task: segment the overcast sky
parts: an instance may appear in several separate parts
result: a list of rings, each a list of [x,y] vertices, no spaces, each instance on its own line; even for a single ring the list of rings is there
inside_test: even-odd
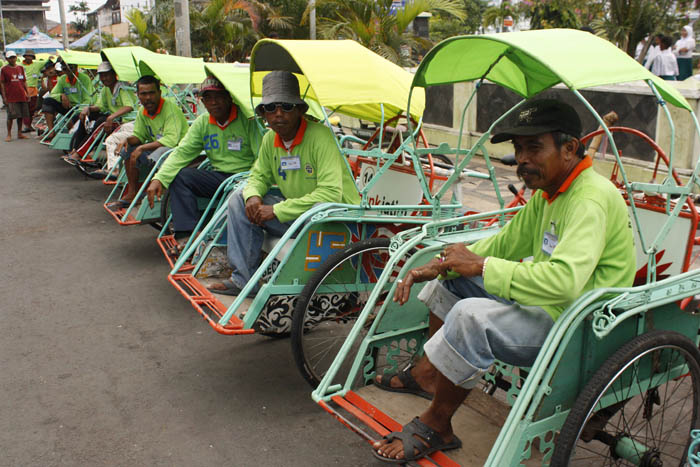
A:
[[[46,18],[53,21],[60,22],[59,4],[58,0],[50,0],[48,4],[50,10],[46,14]],[[77,5],[81,0],[64,0],[64,2],[66,13],[66,21],[69,22],[75,19],[74,14],[68,11],[71,5]],[[104,4],[106,0],[86,0],[91,12],[92,11],[103,4]]]

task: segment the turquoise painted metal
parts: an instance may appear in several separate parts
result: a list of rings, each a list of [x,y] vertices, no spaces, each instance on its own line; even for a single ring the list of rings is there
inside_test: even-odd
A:
[[[557,320],[532,367],[519,369],[498,361],[483,383],[495,389],[499,380],[509,381],[505,399],[511,410],[484,464],[488,466],[524,465],[538,448],[542,465],[548,465],[563,439],[562,429],[575,420],[590,395],[580,389],[599,383],[601,371],[610,368],[633,345],[646,343],[641,337],[671,336],[674,345],[659,344],[627,357],[628,365],[610,373],[610,380],[583,418],[581,429],[573,439],[575,453],[586,423],[605,410],[622,414],[625,401],[642,397],[645,417],[665,408],[654,409],[656,390],[667,385],[692,386],[687,400],[690,428],[700,428],[698,392],[700,385],[700,359],[697,352],[699,322],[694,297],[700,293],[700,270],[682,271],[660,281],[657,257],[668,246],[664,241],[689,242],[677,256],[663,260],[681,264],[692,249],[698,218],[691,196],[700,167],[696,166],[687,183],[679,184],[670,175],[660,183],[642,183],[629,180],[610,129],[578,90],[593,85],[635,80],[646,81],[674,132],[666,102],[687,110],[699,134],[698,122],[684,98],[602,39],[576,31],[549,30],[520,33],[457,37],[445,41],[429,52],[417,70],[413,85],[423,87],[456,82],[489,80],[529,97],[562,82],[603,128],[619,168],[619,185],[627,200],[638,241],[637,245],[642,285],[628,288],[592,290],[577,299]],[[386,426],[381,408],[355,404],[358,389],[383,371],[395,371],[399,365],[420,353],[428,332],[428,309],[414,298],[422,286],[414,286],[410,301],[401,308],[391,301],[396,281],[414,267],[424,264],[448,244],[458,242],[471,243],[497,232],[500,227],[486,221],[498,217],[503,223],[519,209],[511,208],[453,218],[433,218],[419,226],[397,233],[391,240],[388,260],[340,349],[311,396],[323,408],[366,439],[380,438],[372,426]],[[655,456],[664,456],[657,445],[620,431],[605,439],[603,457],[612,452],[626,460],[626,465],[654,465]],[[444,144],[428,149],[412,148],[412,154],[449,154],[456,158],[455,171],[445,185],[455,182],[464,167],[477,152],[490,161],[484,145],[496,125],[523,104],[523,100],[492,124],[470,149],[463,149],[461,135],[456,149]],[[679,462],[689,447],[697,452],[698,434],[690,447],[689,431],[674,433]],[[584,56],[571,61],[571,43],[579,44]],[[434,195],[426,194],[426,199],[438,206],[445,187]],[[669,174],[676,145],[669,145]],[[468,447],[469,434],[457,433]],[[331,208],[315,217],[333,216]],[[611,72],[599,68],[614,61]],[[681,360],[668,358],[669,352],[683,356]],[[432,458],[434,465],[443,465],[437,456]],[[622,401],[612,397],[624,393]],[[634,383],[625,379],[633,373]],[[698,462],[692,454],[688,462]]]

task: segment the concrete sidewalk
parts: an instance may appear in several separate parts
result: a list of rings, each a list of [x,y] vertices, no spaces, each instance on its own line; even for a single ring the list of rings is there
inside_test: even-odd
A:
[[[165,279],[169,269],[155,242],[156,231],[147,226],[119,227],[101,207],[109,189],[98,181],[88,180],[58,158],[61,154],[43,147],[34,139],[0,144],[0,247],[4,264],[0,278],[0,466],[142,466],[377,465],[367,444],[328,415],[309,398],[311,390],[295,369],[287,339],[277,340],[254,335],[227,337],[216,334]],[[5,112],[0,118],[4,133]]]

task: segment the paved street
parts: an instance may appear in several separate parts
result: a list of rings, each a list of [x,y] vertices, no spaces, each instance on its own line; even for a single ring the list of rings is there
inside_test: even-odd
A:
[[[100,181],[88,180],[35,139],[0,143],[0,247],[3,263],[0,282],[0,466],[129,466],[376,465],[368,445],[325,413],[310,398],[310,388],[296,372],[287,341],[256,336],[228,337],[216,334],[166,280],[168,267],[155,242],[156,231],[147,226],[119,227],[100,206],[109,191]],[[5,112],[0,119],[4,139]]]

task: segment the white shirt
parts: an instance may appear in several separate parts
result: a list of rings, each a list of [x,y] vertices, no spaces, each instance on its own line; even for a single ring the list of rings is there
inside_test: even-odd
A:
[[[683,29],[688,33],[686,38],[682,38],[677,41],[674,46],[673,49],[674,54],[680,58],[692,58],[692,55],[695,48],[695,43],[693,29],[689,26],[684,26]],[[688,50],[684,53],[680,53],[680,49],[684,48]]]
[[[655,56],[651,65],[651,72],[658,76],[677,76],[679,73],[677,61],[675,56],[670,49],[665,49]]]
[[[659,54],[661,48],[657,45],[651,45],[649,48],[645,57],[645,67],[650,70],[655,57]]]

